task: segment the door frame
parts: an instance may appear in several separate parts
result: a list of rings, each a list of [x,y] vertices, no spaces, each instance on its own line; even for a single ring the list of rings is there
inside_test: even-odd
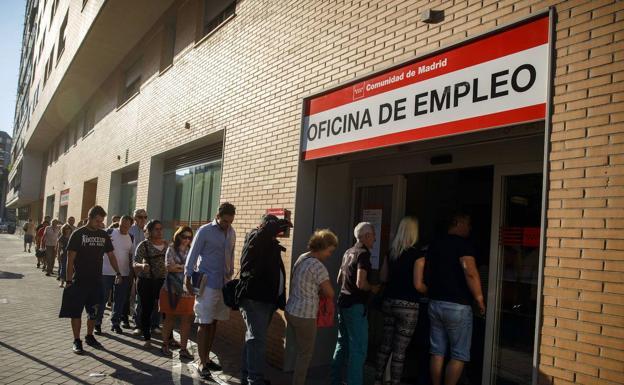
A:
[[[406,186],[406,179],[404,175],[393,175],[393,176],[359,178],[353,179],[353,183],[351,197],[351,213],[349,222],[351,231],[355,227],[356,201],[357,201],[356,196],[358,188],[364,187],[383,186],[391,185],[393,187],[392,196],[392,206],[390,235],[390,239],[392,239],[400,221],[405,212]]]
[[[488,285],[486,319],[486,326],[482,375],[482,385],[492,385],[495,378],[493,370],[497,353],[497,348],[499,316],[497,310],[500,304],[502,265],[499,242],[500,228],[503,218],[503,201],[505,194],[504,178],[508,176],[532,174],[544,174],[544,163],[539,161],[531,162],[494,165],[492,204],[492,212],[490,248],[490,260],[488,278]],[[539,349],[538,341],[541,313],[541,293],[543,269],[544,245],[540,242],[538,265],[538,288],[536,306],[536,320],[533,357]],[[540,226],[543,237],[544,225],[543,206],[540,221]],[[543,198],[546,190],[542,190],[542,206],[544,203]],[[533,371],[537,370],[533,364]]]

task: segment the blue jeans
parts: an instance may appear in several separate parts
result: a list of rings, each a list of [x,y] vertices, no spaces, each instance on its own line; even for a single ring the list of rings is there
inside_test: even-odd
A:
[[[63,257],[62,255],[59,262],[59,276],[62,282],[66,280],[66,267],[67,261],[67,257],[66,253]]]
[[[101,326],[103,318],[105,305],[107,301],[110,290],[113,289],[113,303],[111,317],[111,324],[114,326],[119,326],[123,313],[123,308],[125,304],[127,296],[126,294],[129,286],[129,277],[122,277],[121,283],[117,285],[114,284],[115,276],[103,275],[102,278],[102,292],[96,320],[96,324]]]
[[[466,362],[470,361],[470,354],[472,334],[473,318],[473,313],[470,305],[465,305],[443,301],[431,300],[429,304],[430,334],[430,352],[432,355],[445,356],[447,352],[447,346],[450,346],[450,357],[453,359]]]
[[[365,306],[361,304],[357,304],[347,308],[339,307],[338,320],[338,337],[333,359],[331,371],[331,385],[342,385],[342,370],[346,359],[347,361],[347,379],[346,383],[350,385],[363,385],[363,369],[367,353],[368,339],[368,321],[365,312]]]
[[[267,331],[271,320],[276,309],[276,305],[269,303],[246,299],[240,299],[240,311],[246,326],[245,343],[243,350],[242,364],[241,373],[243,378],[247,378],[250,385],[265,384],[263,375],[265,365],[266,347]]]

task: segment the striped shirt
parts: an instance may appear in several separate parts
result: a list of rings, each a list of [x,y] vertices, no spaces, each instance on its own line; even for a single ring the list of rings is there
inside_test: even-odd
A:
[[[316,319],[318,310],[320,284],[325,281],[329,280],[329,274],[324,264],[308,252],[300,256],[295,263],[291,280],[291,286],[290,295],[285,310],[291,315],[302,318]]]

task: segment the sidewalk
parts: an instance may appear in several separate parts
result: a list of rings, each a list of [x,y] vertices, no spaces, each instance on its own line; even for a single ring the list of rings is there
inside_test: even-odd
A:
[[[14,235],[0,234],[0,353],[2,368],[0,372],[0,384],[20,385],[25,384],[197,384],[205,383],[197,376],[195,362],[181,362],[175,350],[173,359],[160,356],[157,346],[148,351],[144,349],[140,338],[131,336],[127,333],[120,335],[109,333],[107,328],[103,327],[104,335],[97,337],[104,346],[104,350],[95,350],[85,345],[85,356],[76,356],[72,351],[72,336],[68,320],[58,318],[62,290],[54,277],[46,277],[36,266],[35,255],[22,252],[21,240]],[[242,344],[234,346],[226,344],[217,334],[213,350],[219,354],[215,358],[225,370],[217,376],[221,384],[239,384],[240,361]],[[268,367],[266,375],[273,385],[290,385],[290,375],[275,368]],[[328,368],[314,368],[310,370],[308,385],[328,384]],[[197,346],[192,342],[189,350],[197,357]],[[86,325],[83,321],[83,337]],[[159,336],[155,336],[155,347]],[[104,319],[109,319],[107,311]]]

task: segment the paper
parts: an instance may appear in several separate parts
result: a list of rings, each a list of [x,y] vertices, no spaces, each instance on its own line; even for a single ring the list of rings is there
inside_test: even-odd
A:
[[[364,222],[368,222],[372,224],[375,230],[376,237],[376,241],[371,252],[371,263],[373,269],[379,269],[380,259],[381,228],[382,222],[382,217],[383,209],[364,209],[363,212],[362,219]]]

